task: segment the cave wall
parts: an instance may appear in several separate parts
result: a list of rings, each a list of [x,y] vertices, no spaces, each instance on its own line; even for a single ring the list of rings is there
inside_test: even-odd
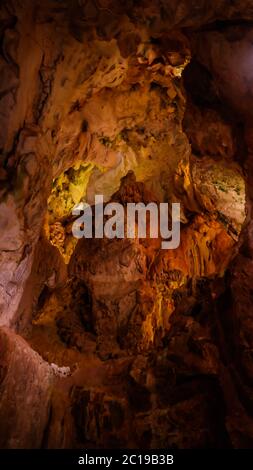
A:
[[[197,7],[183,2],[177,5],[162,5],[154,3],[152,7],[145,8],[145,3],[119,5],[112,2],[95,6],[91,3],[71,2],[45,2],[38,7],[35,2],[2,2],[1,13],[2,34],[1,79],[2,96],[1,101],[2,116],[1,137],[2,166],[1,175],[2,197],[1,224],[2,230],[1,241],[1,298],[2,305],[1,324],[9,325],[22,295],[22,286],[31,269],[34,247],[39,237],[52,182],[75,163],[90,163],[95,164],[87,191],[87,200],[91,200],[99,189],[109,198],[118,187],[120,179],[128,170],[136,168],[137,177],[146,180],[156,189],[160,198],[172,187],[171,176],[178,164],[187,164],[190,147],[180,127],[184,108],[184,97],[176,82],[189,58],[189,49],[186,38],[179,33],[164,33],[161,43],[156,46],[156,37],[164,31],[164,22],[168,31],[177,26],[191,27],[191,23],[197,26],[200,17],[202,22],[213,21],[220,16],[224,2],[211,8],[207,1]],[[227,13],[228,18],[238,15],[247,18],[250,13],[249,5],[233,5]],[[156,89],[149,94],[147,90],[153,82]],[[169,152],[171,168],[167,168],[167,156]],[[165,109],[162,113],[162,101]]]
[[[253,10],[251,1],[160,1],[116,2],[54,1],[36,2],[15,0],[1,3],[0,17],[1,39],[0,149],[1,153],[0,186],[0,421],[0,445],[4,447],[81,447],[87,444],[98,447],[168,447],[191,448],[252,446],[253,436],[252,410],[251,317],[252,228],[251,219],[252,180],[251,45]],[[105,201],[134,202],[181,202],[181,246],[174,251],[161,251],[160,240],[81,240],[76,244],[71,234],[71,208],[82,199],[92,204],[97,193],[104,194]],[[14,408],[22,402],[22,412]]]

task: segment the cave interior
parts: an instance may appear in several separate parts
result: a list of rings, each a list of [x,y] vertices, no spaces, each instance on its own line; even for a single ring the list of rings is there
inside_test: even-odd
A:
[[[124,0],[1,0],[0,8],[0,449],[128,448],[161,449],[253,448],[253,108],[253,4],[251,0]],[[82,202],[94,207],[97,194],[104,196],[104,203],[120,203],[125,211],[128,203],[180,203],[181,240],[175,250],[162,250],[160,238],[74,238],[72,230],[75,219],[73,208]]]

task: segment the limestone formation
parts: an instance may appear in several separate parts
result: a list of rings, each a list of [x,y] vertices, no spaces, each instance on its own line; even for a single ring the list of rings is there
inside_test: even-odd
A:
[[[252,214],[253,187],[252,38],[253,6],[251,0],[202,0],[197,2],[192,0],[71,0],[2,0],[0,7],[0,416],[0,448],[244,448],[253,446],[252,389],[253,368],[252,345],[253,340],[252,315],[253,237]],[[104,202],[119,202],[126,212],[127,203],[181,203],[181,242],[176,250],[162,250],[160,238],[108,239],[74,239],[72,232],[74,206],[82,202],[90,204],[94,212],[95,195],[104,195]]]

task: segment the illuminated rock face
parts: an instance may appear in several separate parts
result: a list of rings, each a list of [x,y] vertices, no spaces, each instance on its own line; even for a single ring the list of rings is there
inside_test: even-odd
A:
[[[106,1],[40,2],[2,2],[0,13],[1,37],[0,154],[0,447],[137,447],[170,448],[243,447],[253,443],[253,423],[250,417],[252,366],[252,238],[251,209],[253,172],[252,161],[251,62],[247,59],[252,37],[251,27],[234,23],[253,19],[252,1],[227,2],[223,0],[211,2],[171,1]],[[103,194],[104,201],[129,202],[181,202],[181,243],[176,250],[161,250],[161,239],[75,240],[72,235],[72,207],[81,201],[94,204],[95,194]],[[35,420],[39,424],[34,433],[31,425]]]
[[[235,246],[235,242],[228,229],[211,211],[209,215],[196,215],[191,222],[182,228],[180,247],[174,250],[162,250],[160,239],[124,240],[83,240],[79,242],[72,257],[69,267],[70,274],[83,281],[87,285],[92,297],[92,313],[100,347],[110,356],[119,348],[137,351],[147,350],[154,345],[157,336],[164,337],[170,329],[170,317],[176,306],[173,295],[181,288],[185,288],[190,283],[193,297],[194,295],[194,285],[198,279],[223,276],[226,268],[233,256]],[[128,177],[123,182],[119,191],[114,198],[124,204],[141,200],[152,201],[150,193],[146,191],[142,185],[134,182],[134,178]],[[245,209],[242,204],[242,214]]]

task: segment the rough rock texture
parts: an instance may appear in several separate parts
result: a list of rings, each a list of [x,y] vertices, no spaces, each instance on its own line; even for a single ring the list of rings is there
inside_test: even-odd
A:
[[[252,314],[253,238],[251,202],[253,198],[252,43],[253,6],[250,0],[227,1],[141,0],[54,1],[10,0],[0,4],[0,327],[0,447],[81,448],[85,447],[204,448],[240,448],[253,446],[252,378]],[[94,204],[95,194],[104,194],[104,201],[129,202],[181,202],[181,243],[177,250],[161,250],[161,239],[87,240],[76,241],[72,236],[73,206],[82,201]]]
[[[30,347],[22,338],[6,328],[0,329],[0,419],[1,425],[0,444],[1,448],[23,448],[28,446],[32,448],[42,447],[44,432],[48,422],[51,396],[51,389],[53,381],[53,372],[49,365],[34,351]]]
[[[181,243],[178,249],[165,251],[160,248],[161,240],[116,240],[85,240],[79,241],[69,266],[70,274],[82,280],[87,285],[92,297],[92,312],[101,347],[109,353],[113,353],[113,342],[121,344],[124,348],[137,350],[149,349],[151,344],[155,342],[156,335],[163,336],[169,329],[169,318],[175,307],[173,293],[180,288],[187,288],[187,283],[194,284],[196,279],[203,277],[222,276],[225,268],[228,264],[233,252],[234,241],[221,223],[210,215],[206,217],[197,216],[181,232]],[[114,198],[122,203],[131,202],[138,202],[143,186],[135,182],[130,175],[124,180],[119,192]],[[140,200],[153,201],[148,199],[145,191]]]

